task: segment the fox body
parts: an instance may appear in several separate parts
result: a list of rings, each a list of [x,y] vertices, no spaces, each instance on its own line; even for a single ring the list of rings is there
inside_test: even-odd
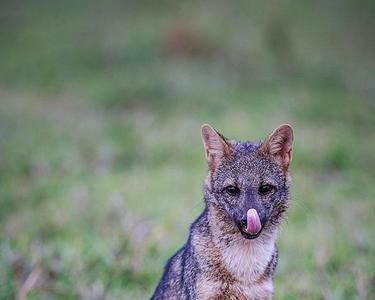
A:
[[[205,181],[204,190],[205,209],[191,226],[188,241],[167,263],[162,277],[151,300],[172,299],[271,299],[273,294],[273,277],[278,259],[278,252],[275,244],[279,227],[287,210],[290,180],[288,169],[292,156],[293,131],[289,125],[281,125],[261,143],[229,141],[209,125],[203,125],[201,131],[209,171]]]

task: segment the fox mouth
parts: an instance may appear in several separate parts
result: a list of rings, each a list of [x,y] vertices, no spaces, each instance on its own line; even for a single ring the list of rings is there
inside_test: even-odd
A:
[[[246,216],[243,217],[237,224],[240,231],[243,237],[247,239],[254,239],[258,237],[261,233],[263,227],[261,223],[260,218],[257,211],[253,208],[248,210]]]
[[[256,234],[252,234],[248,233],[244,230],[241,228],[240,227],[240,232],[243,237],[247,239],[256,239],[261,234],[262,230],[262,229],[257,233]]]

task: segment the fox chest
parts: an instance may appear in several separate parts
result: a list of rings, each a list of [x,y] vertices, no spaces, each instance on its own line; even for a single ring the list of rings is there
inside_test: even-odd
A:
[[[197,299],[202,300],[267,300],[272,299],[273,289],[273,284],[271,279],[262,282],[249,285],[242,284],[238,282],[230,284],[218,281],[217,281],[207,279],[198,281],[197,286]]]
[[[201,275],[197,282],[197,299],[218,299],[259,300],[272,299],[273,289],[273,282],[272,278],[277,262],[277,251],[274,244],[264,245],[263,243],[262,247],[233,247],[229,247],[222,251],[221,259],[210,263],[211,267],[206,269]]]

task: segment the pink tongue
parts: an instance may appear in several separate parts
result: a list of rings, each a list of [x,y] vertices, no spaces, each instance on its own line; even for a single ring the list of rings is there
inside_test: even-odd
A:
[[[256,210],[254,209],[249,209],[247,212],[247,226],[246,231],[250,234],[256,235],[261,229],[261,224],[259,216]]]

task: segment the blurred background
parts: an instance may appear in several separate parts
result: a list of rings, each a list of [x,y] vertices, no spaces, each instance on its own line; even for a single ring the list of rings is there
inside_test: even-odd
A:
[[[294,181],[290,211],[279,238],[280,261],[276,277],[276,299],[375,299],[375,156],[375,1],[95,1],[0,1],[0,299],[148,299],[158,282],[165,262],[186,240],[189,225],[203,209],[202,188],[207,169],[199,132],[201,123],[209,122],[226,136],[243,140],[261,140],[281,123],[289,122],[295,127],[295,144],[292,171]]]

